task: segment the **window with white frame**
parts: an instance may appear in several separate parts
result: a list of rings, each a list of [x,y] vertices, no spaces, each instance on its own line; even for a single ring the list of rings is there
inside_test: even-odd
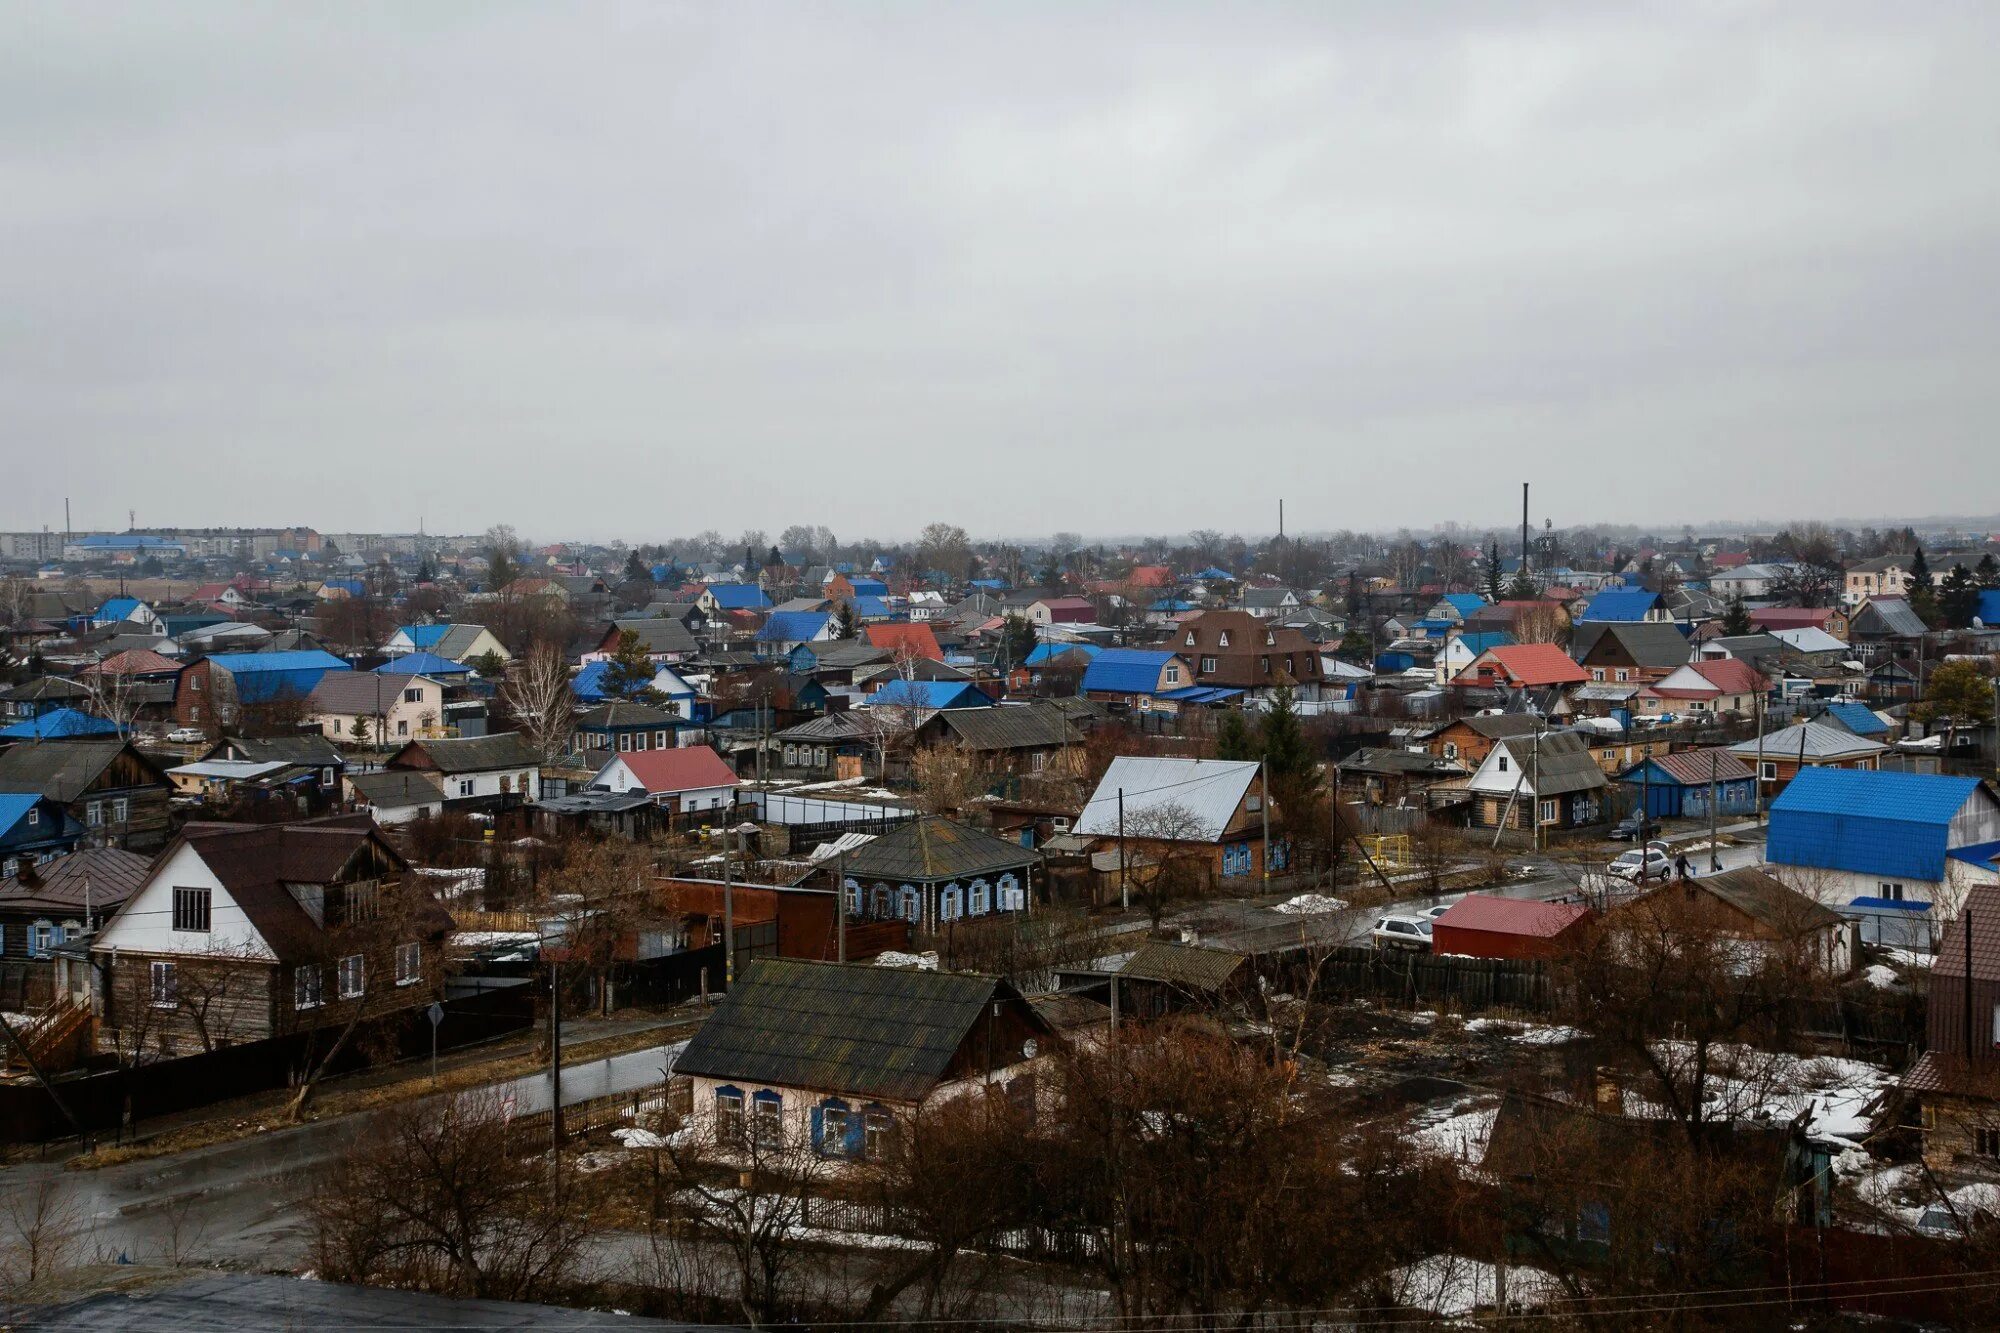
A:
[[[864,1113],[864,1156],[871,1161],[882,1161],[888,1152],[893,1132],[893,1122],[888,1111],[872,1109]]]
[[[760,1092],[752,1099],[751,1129],[753,1146],[761,1150],[775,1151],[783,1146],[782,1101],[778,1093]]]
[[[1200,662],[1200,670],[1205,673],[1213,673],[1217,670],[1218,660],[1215,656],[1203,656]]]
[[[38,920],[29,929],[29,953],[31,957],[46,957],[55,945],[55,929],[52,921]]]
[[[319,1007],[322,1003],[321,973],[319,967],[313,964],[305,964],[294,968],[294,1010],[304,1011]]]
[[[1180,680],[1180,672],[1178,666],[1169,664],[1166,668],[1164,674],[1165,680],[1168,684],[1178,684]]]
[[[1546,824],[1555,822],[1557,815],[1557,802],[1552,799],[1544,799],[1539,802],[1539,817],[1542,823]]]
[[[741,1144],[744,1132],[744,1096],[739,1090],[723,1088],[715,1092],[714,1109],[715,1128],[718,1141],[724,1144]]]
[[[205,933],[211,930],[212,889],[204,887],[176,887],[173,891],[173,930]]]
[[[92,801],[86,805],[86,826],[93,828],[100,827],[103,822],[103,804],[99,801]]]
[[[365,960],[363,955],[356,954],[340,958],[338,965],[338,983],[340,997],[344,999],[361,998],[365,993]]]
[[[1510,771],[1509,756],[1503,752],[1496,757],[1496,771],[1503,773]]]
[[[129,820],[129,798],[114,798],[110,805],[113,823],[124,824]]]
[[[1778,769],[1775,761],[1763,761],[1760,766],[1760,774],[1761,780],[1768,782],[1777,780],[1778,774]]]
[[[458,785],[460,797],[470,797],[474,795],[475,784],[473,779],[460,779]]]
[[[155,959],[150,965],[149,1003],[152,1007],[170,1009],[177,1005],[177,976],[175,962]]]
[[[418,983],[422,980],[423,965],[421,944],[417,942],[406,942],[397,945],[394,953],[395,981],[396,986],[406,986]]]
[[[850,1113],[846,1107],[827,1103],[821,1111],[820,1151],[829,1155],[845,1155],[848,1151],[848,1140],[850,1121]]]

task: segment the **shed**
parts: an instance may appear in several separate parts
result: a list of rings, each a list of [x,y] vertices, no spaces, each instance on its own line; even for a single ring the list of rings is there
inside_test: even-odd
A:
[[[1433,929],[1433,952],[1483,958],[1514,959],[1544,959],[1556,956],[1572,943],[1586,927],[1592,915],[1589,909],[1579,904],[1559,904],[1472,894],[1460,900],[1436,920]]]

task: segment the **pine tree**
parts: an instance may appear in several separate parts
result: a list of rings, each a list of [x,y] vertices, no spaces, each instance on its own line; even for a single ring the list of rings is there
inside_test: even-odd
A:
[[[1935,587],[1934,579],[1922,546],[1918,544],[1914,549],[1910,569],[1911,586],[1912,592],[1919,588],[1930,590]]]
[[[649,568],[636,548],[629,552],[624,569],[624,581],[650,581],[651,577]]]
[[[1002,640],[1003,654],[1008,665],[1017,666],[1025,663],[1038,644],[1038,640],[1034,624],[1022,616],[1010,613],[1003,621]]]
[[[856,637],[857,629],[855,615],[851,603],[844,601],[839,606],[835,618],[835,638],[841,640],[851,640]]]
[[[1526,567],[1524,565],[1516,574],[1506,590],[1507,599],[1526,601],[1534,600],[1539,596],[1538,591]]]
[[[623,630],[619,635],[617,647],[607,662],[600,688],[608,698],[654,704],[661,702],[658,693],[651,686],[659,671],[646,652],[637,631]]]
[[[1369,661],[1372,647],[1369,637],[1357,628],[1349,627],[1336,650],[1336,655],[1343,659],[1363,664]]]
[[[1959,629],[1968,627],[1978,607],[1979,589],[1968,570],[1961,564],[1956,564],[1940,585],[1937,597],[1939,613],[1947,628]]]
[[[1257,736],[1260,750],[1273,784],[1284,780],[1296,791],[1309,787],[1318,779],[1320,764],[1303,732],[1295,706],[1292,688],[1285,684],[1274,691],[1268,708],[1262,717]]]
[[[1979,588],[1986,590],[2000,589],[2000,563],[1992,552],[1987,552],[1981,556],[1975,571],[1975,580]]]
[[[1216,759],[1235,762],[1254,760],[1260,757],[1259,748],[1240,710],[1231,709],[1224,711],[1218,727],[1216,741]]]
[[[1485,596],[1489,603],[1497,603],[1502,600],[1503,586],[1503,575],[1500,563],[1501,559],[1497,540],[1491,540],[1489,544],[1484,563]]]
[[[1723,634],[1730,636],[1739,636],[1754,633],[1754,626],[1743,598],[1740,593],[1731,597],[1726,606],[1722,622]]]

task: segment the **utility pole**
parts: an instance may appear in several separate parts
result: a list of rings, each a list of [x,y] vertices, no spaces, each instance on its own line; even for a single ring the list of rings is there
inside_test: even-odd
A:
[[[1963,965],[1965,970],[1962,983],[1964,1044],[1964,1057],[1969,1071],[1975,1050],[1974,1041],[1972,958],[1973,913],[1969,905],[1963,912],[1963,926],[1964,946]]]
[[[1531,848],[1538,852],[1541,847],[1541,822],[1539,810],[1541,800],[1539,786],[1539,743],[1541,732],[1541,719],[1537,715],[1531,745],[1531,790],[1530,812],[1532,833]]]
[[[1641,766],[1642,784],[1641,819],[1639,833],[1640,856],[1638,882],[1643,886],[1647,878],[1648,856],[1650,848],[1650,769],[1652,759],[1649,746]]]
[[[1117,807],[1121,905],[1121,910],[1129,910],[1130,903],[1124,817],[1124,793],[1122,787],[1117,790]]]
[[[844,850],[838,854],[835,902],[836,914],[837,961],[844,964],[847,960],[846,939],[847,893],[844,869],[845,861],[845,854]]]
[[[1712,873],[1721,871],[1718,842],[1718,784],[1717,780],[1719,753],[1715,748],[1711,748],[1711,756],[1709,782],[1709,831],[1710,869]]]
[[[551,1140],[552,1164],[558,1161],[564,1135],[561,1096],[561,1027],[560,961],[550,960],[550,1054]]]
[[[730,839],[734,830],[725,824],[723,831],[723,899],[725,962],[724,972],[725,992],[733,988],[735,965],[735,955],[733,931],[733,893]]]
[[[1521,529],[1520,574],[1525,581],[1529,575],[1529,483],[1524,481],[1522,485],[1522,499],[1523,503]]]
[[[1761,825],[1764,819],[1764,797],[1763,790],[1764,772],[1765,703],[1767,690],[1760,690],[1755,694],[1757,733],[1757,763],[1753,786],[1756,820]]]
[[[1270,878],[1269,869],[1270,844],[1269,835],[1269,815],[1270,803],[1267,779],[1267,760],[1259,758],[1259,775],[1262,852],[1261,857],[1261,877],[1263,888],[1268,891]]]

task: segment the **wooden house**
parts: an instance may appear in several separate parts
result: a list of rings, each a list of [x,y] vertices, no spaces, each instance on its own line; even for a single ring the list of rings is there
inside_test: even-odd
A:
[[[365,813],[287,825],[188,824],[90,944],[99,1050],[167,1057],[358,1021],[429,1004],[443,993],[442,947],[451,920]]]
[[[140,851],[154,850],[166,843],[172,782],[155,762],[124,740],[91,739],[16,745],[0,753],[0,791],[39,793],[63,806],[95,842]]]

